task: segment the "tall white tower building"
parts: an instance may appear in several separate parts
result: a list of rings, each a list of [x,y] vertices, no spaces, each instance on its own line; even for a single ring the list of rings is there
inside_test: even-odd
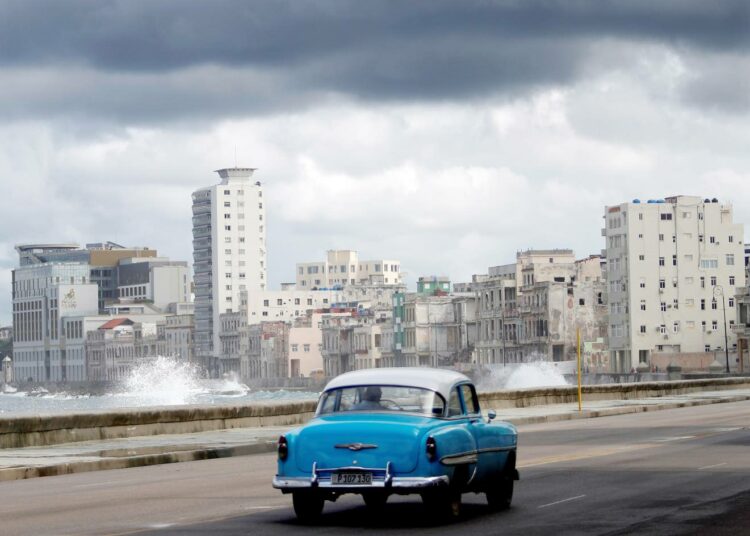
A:
[[[234,168],[216,170],[221,179],[219,184],[197,190],[192,194],[194,275],[195,293],[195,343],[197,356],[214,376],[220,372],[218,359],[221,348],[219,314],[240,311],[240,292],[265,290],[267,280],[265,215],[263,193],[260,182],[253,181],[254,168]]]
[[[652,366],[655,355],[682,354],[686,366],[702,360],[699,354],[724,351],[726,337],[730,351],[737,340],[732,328],[736,314],[735,295],[738,287],[746,285],[743,265],[743,225],[733,222],[732,204],[690,196],[675,196],[642,203],[638,200],[605,208],[605,225],[609,311],[609,334],[610,360],[615,371],[622,372],[641,365]]]

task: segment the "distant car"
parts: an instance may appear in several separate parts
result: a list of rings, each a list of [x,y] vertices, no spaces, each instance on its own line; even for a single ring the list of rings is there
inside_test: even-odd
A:
[[[278,471],[272,485],[284,493],[291,493],[295,512],[300,521],[312,521],[320,515],[326,500],[334,501],[345,493],[361,494],[367,506],[376,509],[384,505],[391,494],[420,494],[432,512],[449,517],[459,516],[462,492],[485,493],[489,506],[498,510],[508,508],[512,499],[514,483],[519,477],[516,467],[517,431],[510,423],[494,422],[495,413],[491,410],[486,421],[482,419],[476,391],[469,378],[457,372],[426,368],[381,368],[345,373],[330,381],[321,395],[314,418],[305,425],[281,436],[278,441]]]

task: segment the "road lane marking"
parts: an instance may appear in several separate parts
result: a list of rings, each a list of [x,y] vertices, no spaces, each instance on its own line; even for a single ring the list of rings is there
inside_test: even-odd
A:
[[[692,436],[681,436],[665,438],[658,439],[652,440],[659,443],[677,441],[683,440],[692,439],[696,437],[695,435],[690,435]]]
[[[555,505],[568,502],[586,497],[585,493],[584,495],[581,495],[565,499],[550,503],[539,506],[538,505],[538,509],[544,508]]]
[[[718,467],[722,466],[727,465],[727,462],[722,462],[724,463],[721,463],[705,466],[699,468],[696,470],[703,470]]]

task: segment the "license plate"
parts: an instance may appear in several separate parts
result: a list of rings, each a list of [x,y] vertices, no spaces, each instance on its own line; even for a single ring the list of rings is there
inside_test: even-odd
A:
[[[334,473],[332,476],[332,485],[372,485],[372,474],[368,472],[344,473]]]

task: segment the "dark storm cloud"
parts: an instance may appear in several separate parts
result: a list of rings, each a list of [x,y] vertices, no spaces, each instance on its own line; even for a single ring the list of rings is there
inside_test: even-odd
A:
[[[22,1],[0,3],[0,63],[8,88],[0,90],[0,113],[7,117],[75,112],[138,119],[259,112],[300,106],[330,92],[370,100],[453,99],[514,92],[548,84],[566,84],[578,77],[592,46],[601,38],[663,43],[705,53],[746,50],[750,41],[747,1],[568,1],[469,2],[465,1],[222,1],[200,2],[143,0],[111,1]],[[40,85],[34,77],[41,71],[54,72]],[[206,77],[213,70],[217,78]]]

